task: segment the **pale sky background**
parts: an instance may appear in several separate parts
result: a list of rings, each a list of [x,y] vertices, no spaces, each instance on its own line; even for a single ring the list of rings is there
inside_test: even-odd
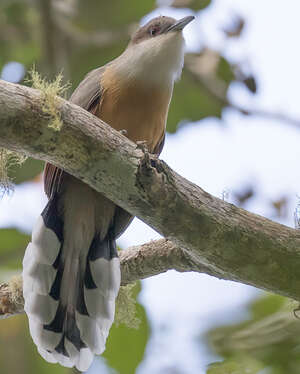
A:
[[[300,157],[300,130],[282,122],[271,121],[258,117],[246,117],[228,109],[224,114],[224,123],[211,119],[186,126],[173,135],[167,136],[165,148],[161,156],[176,171],[219,198],[224,190],[233,190],[252,182],[257,185],[258,195],[246,206],[249,210],[271,218],[273,213],[267,201],[286,195],[290,196],[288,218],[284,223],[293,227],[293,215],[300,192],[300,169],[298,164]],[[229,95],[234,102],[256,108],[262,108],[276,112],[281,112],[300,118],[299,92],[300,82],[299,68],[300,64],[299,40],[300,30],[300,2],[296,0],[281,1],[277,0],[214,0],[212,6],[202,12],[186,32],[187,50],[193,50],[203,42],[227,55],[233,61],[242,61],[256,75],[259,91],[254,97],[238,84],[232,86]],[[152,330],[145,357],[137,372],[139,374],[152,374],[167,373],[168,369],[176,367],[180,374],[204,374],[209,363],[220,359],[207,350],[206,346],[196,341],[209,327],[246,317],[245,304],[260,292],[247,286],[193,273],[181,274],[172,271],[144,281],[140,301],[145,306]],[[0,202],[0,226],[16,226],[29,231],[45,203],[45,198],[41,198],[41,186],[29,184],[17,187],[13,195]],[[119,242],[124,248],[158,238],[158,234],[136,219]],[[234,14],[240,15],[246,19],[246,27],[240,39],[226,40],[221,29],[230,22]],[[164,14],[179,18],[192,12],[172,11],[166,7],[149,15]],[[99,373],[99,364],[95,362],[88,374]]]

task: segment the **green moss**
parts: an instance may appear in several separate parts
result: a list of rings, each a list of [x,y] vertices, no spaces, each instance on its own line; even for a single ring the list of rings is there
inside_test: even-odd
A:
[[[136,315],[136,304],[135,293],[136,283],[121,287],[116,301],[116,312],[114,321],[116,325],[123,324],[130,328],[138,329],[140,323],[140,319]]]
[[[62,122],[60,117],[60,113],[58,109],[58,96],[62,96],[66,92],[70,85],[69,83],[65,84],[62,84],[63,76],[60,72],[55,79],[51,83],[44,78],[33,68],[30,72],[30,76],[26,81],[31,84],[33,88],[38,89],[43,93],[44,97],[42,107],[42,111],[47,115],[49,115],[50,119],[48,126],[56,131],[60,130],[62,126]]]
[[[4,148],[0,148],[0,190],[2,194],[11,190],[12,190],[13,186],[8,175],[9,169],[13,166],[17,165],[21,165],[26,159],[26,156],[17,153],[6,149]]]

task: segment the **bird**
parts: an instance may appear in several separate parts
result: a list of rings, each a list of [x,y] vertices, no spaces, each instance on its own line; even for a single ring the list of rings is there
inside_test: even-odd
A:
[[[61,364],[66,367],[75,367],[80,371],[87,371],[95,356],[103,353],[109,331],[114,319],[115,307],[115,300],[119,291],[121,276],[116,240],[126,229],[133,219],[132,215],[83,182],[54,165],[46,163],[44,173],[44,187],[48,202],[33,228],[31,241],[26,249],[23,261],[23,281],[24,309],[28,317],[30,333],[39,353],[48,362]],[[143,142],[150,153],[159,155],[164,145],[167,117],[175,80],[179,79],[183,68],[184,56],[184,40],[182,31],[195,17],[188,16],[178,20],[165,16],[159,16],[151,20],[134,32],[127,47],[122,54],[105,65],[89,72],[70,97],[71,102],[78,105],[99,118],[114,129],[122,132],[133,142]]]

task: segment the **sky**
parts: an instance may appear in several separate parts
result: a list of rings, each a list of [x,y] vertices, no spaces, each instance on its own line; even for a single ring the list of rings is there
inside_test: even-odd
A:
[[[258,195],[245,207],[251,211],[272,218],[274,214],[267,201],[289,195],[288,216],[282,223],[293,226],[293,215],[300,193],[300,170],[298,163],[300,156],[300,130],[284,122],[266,120],[261,117],[246,117],[232,110],[225,110],[222,121],[209,119],[182,127],[176,134],[167,136],[165,147],[161,156],[174,170],[215,196],[221,197],[223,192],[228,190],[230,202],[232,191],[251,182],[258,186]],[[253,96],[237,83],[230,88],[229,96],[234,102],[252,108],[261,108],[271,111],[280,112],[300,118],[298,91],[300,86],[300,53],[298,48],[300,3],[295,0],[280,1],[276,0],[214,0],[212,6],[200,14],[186,32],[187,50],[192,51],[200,45],[206,44],[228,56],[232,61],[243,62],[246,69],[253,71],[258,83],[258,94]],[[195,273],[181,274],[173,271],[144,280],[140,301],[145,307],[153,332],[147,347],[145,358],[138,369],[137,374],[150,374],[166,373],[169,367],[177,367],[179,374],[204,374],[209,363],[219,359],[203,344],[196,343],[202,334],[217,323],[223,323],[245,318],[247,303],[261,292],[251,287]],[[46,202],[39,185],[25,185],[16,187],[15,193],[0,202],[0,226],[16,226],[30,231],[35,220]],[[119,241],[123,248],[158,238],[158,234],[136,219]],[[240,39],[228,41],[224,38],[222,27],[230,22],[233,15],[240,15],[246,19],[246,27]],[[162,8],[154,13],[174,16],[178,18],[192,12],[171,11],[167,8]],[[88,374],[98,373],[99,368],[95,362]]]

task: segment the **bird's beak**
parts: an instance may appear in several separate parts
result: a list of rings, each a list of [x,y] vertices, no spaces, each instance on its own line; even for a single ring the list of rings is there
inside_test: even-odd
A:
[[[188,16],[179,20],[174,24],[166,29],[165,32],[167,33],[171,31],[179,31],[183,30],[184,27],[196,18],[193,16]]]

